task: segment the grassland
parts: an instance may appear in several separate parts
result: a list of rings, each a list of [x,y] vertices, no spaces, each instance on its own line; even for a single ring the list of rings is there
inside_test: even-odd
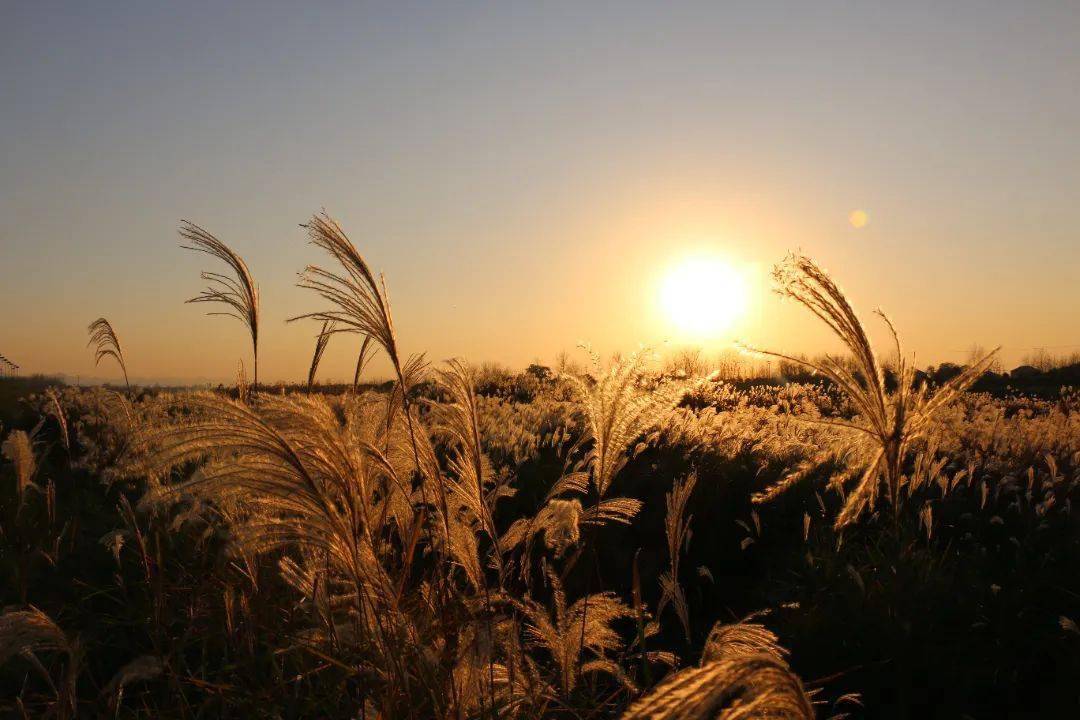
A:
[[[905,363],[900,346],[887,362],[874,355],[865,328],[838,288],[809,259],[794,257],[777,269],[778,286],[832,327],[851,353],[815,361],[783,356],[787,378],[728,381],[714,375],[658,369],[645,353],[555,371],[537,366],[517,374],[400,356],[386,288],[332,220],[319,215],[308,226],[313,241],[337,263],[331,270],[310,266],[301,283],[325,301],[320,339],[351,331],[367,338],[354,384],[329,390],[314,383],[319,346],[306,384],[286,387],[249,386],[241,374],[234,388],[191,392],[68,387],[43,381],[2,381],[5,404],[0,485],[0,712],[16,717],[712,718],[1069,717],[1080,711],[1080,524],[1071,512],[1080,482],[1080,394],[1045,380],[1031,393],[990,370],[992,355],[926,374]],[[237,271],[237,280],[199,302],[226,302],[245,326],[257,357],[258,292],[244,262],[198,227],[200,241]],[[394,377],[377,387],[359,382],[366,355],[376,349],[389,359]],[[126,368],[116,332],[97,321],[96,352]]]

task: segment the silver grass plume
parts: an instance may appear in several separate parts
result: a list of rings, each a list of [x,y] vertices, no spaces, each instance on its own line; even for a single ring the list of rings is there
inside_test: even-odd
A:
[[[207,314],[234,317],[249,329],[253,351],[253,388],[258,389],[258,346],[260,303],[259,290],[244,260],[224,243],[200,226],[185,220],[181,223],[179,235],[190,244],[181,247],[207,254],[224,262],[232,270],[232,275],[203,271],[200,276],[209,286],[197,296],[185,302],[192,303],[218,303],[228,307],[224,312],[211,312]]]
[[[451,509],[453,516],[475,519],[481,530],[492,542],[494,563],[499,570],[501,584],[504,571],[499,534],[494,521],[494,506],[500,498],[512,495],[512,491],[497,480],[481,444],[478,403],[475,391],[475,375],[471,367],[463,361],[451,358],[436,374],[438,385],[447,394],[447,401],[433,407],[434,430],[449,440],[450,448],[447,464],[452,477],[446,478],[450,499],[454,505]]]
[[[601,367],[598,356],[592,355],[597,380],[571,375],[566,376],[575,390],[578,401],[585,417],[586,439],[593,442],[586,459],[597,495],[601,498],[606,495],[615,476],[627,462],[631,446],[647,430],[676,405],[685,393],[685,386],[675,383],[651,389],[642,386],[642,376],[647,356],[646,352],[638,352],[621,361],[615,362],[606,370]]]
[[[151,680],[161,675],[164,671],[165,667],[160,657],[149,655],[144,655],[136,658],[123,666],[103,689],[102,693],[111,693],[115,695],[113,701],[118,715],[125,687],[136,682]]]
[[[78,675],[81,654],[78,641],[70,639],[50,617],[38,609],[33,607],[27,610],[8,611],[0,615],[0,667],[16,655],[23,657],[47,683],[56,697],[55,716],[62,719],[76,717],[75,683]],[[66,658],[66,668],[62,678],[57,682],[37,657],[38,652],[61,652]]]
[[[202,461],[202,467],[186,481],[151,489],[142,504],[169,502],[188,497],[212,501],[221,506],[248,504],[252,512],[234,517],[233,545],[240,551],[258,554],[296,546],[327,554],[327,561],[355,582],[366,582],[374,589],[388,590],[388,580],[373,561],[377,548],[378,516],[372,517],[373,474],[385,469],[370,457],[375,430],[365,430],[346,417],[344,425],[336,409],[321,396],[265,397],[257,409],[214,394],[194,393],[177,401],[192,419],[161,429],[143,440],[150,456],[135,471],[161,473],[193,461]],[[397,489],[386,487],[387,497]]]
[[[308,374],[307,383],[309,391],[313,386],[317,370],[333,332],[334,324],[330,321],[324,321],[320,332],[317,337],[312,359]]]
[[[426,499],[428,485],[434,485],[443,526],[444,541],[450,542],[449,510],[445,488],[436,463],[430,462],[426,438],[417,428],[418,421],[413,416],[409,394],[411,389],[421,378],[427,366],[422,356],[413,356],[403,361],[399,351],[385,282],[381,275],[377,278],[365,260],[339,225],[325,211],[316,215],[305,225],[311,243],[327,252],[341,267],[341,271],[335,272],[310,264],[300,276],[299,286],[314,291],[332,305],[333,309],[306,314],[289,319],[293,321],[309,318],[335,323],[332,332],[358,333],[376,343],[388,357],[398,380],[396,392],[392,393],[391,403],[399,403],[406,421],[417,469],[422,477],[421,490]]]
[[[701,664],[745,656],[764,654],[770,655],[784,662],[789,652],[779,644],[779,638],[770,630],[761,624],[745,621],[728,624],[717,622],[710,631],[702,653]]]
[[[20,508],[25,501],[27,491],[31,489],[40,492],[40,488],[32,482],[37,471],[37,462],[33,446],[33,436],[21,430],[15,430],[10,432],[0,448],[0,452],[13,464],[16,481],[16,493]]]
[[[564,697],[569,695],[577,685],[580,675],[595,672],[609,674],[625,684],[632,685],[617,664],[609,660],[608,653],[620,649],[623,643],[618,633],[610,625],[617,619],[633,616],[633,611],[611,592],[588,595],[568,606],[564,590],[556,574],[549,570],[548,577],[552,587],[551,611],[528,597],[518,605],[526,619],[526,636],[531,643],[547,650],[553,659],[559,682],[559,690]]]
[[[665,527],[670,563],[669,572],[661,575],[659,580],[662,592],[657,611],[659,617],[669,602],[673,605],[677,616],[683,628],[687,642],[690,642],[689,610],[683,589],[679,581],[679,564],[681,552],[689,544],[690,532],[689,526],[692,518],[685,513],[697,479],[696,475],[691,474],[686,480],[676,481],[671,492],[666,495],[666,508]]]
[[[766,718],[773,720],[814,720],[815,714],[812,703],[799,678],[790,671],[786,664],[771,654],[739,655],[676,672],[630,706],[623,716],[623,720],[748,720]]]
[[[353,385],[354,391],[359,389],[361,374],[370,361],[374,348],[371,344],[371,336],[364,336],[358,356],[354,374]]]
[[[314,291],[330,303],[334,309],[293,317],[290,321],[311,318],[334,323],[333,332],[353,332],[374,340],[387,355],[401,380],[404,364],[400,358],[384,279],[375,275],[337,222],[324,212],[314,216],[305,226],[311,243],[321,248],[340,264],[343,272],[335,272],[310,264],[300,276],[299,286]]]
[[[601,526],[610,522],[630,524],[642,506],[639,500],[623,497],[605,498],[615,477],[630,458],[633,444],[671,410],[686,393],[685,385],[673,383],[650,389],[643,386],[646,352],[638,352],[625,359],[615,361],[605,370],[596,354],[592,353],[594,371],[599,380],[589,376],[565,375],[574,391],[578,407],[585,420],[585,431],[579,443],[592,443],[578,469],[564,475],[552,485],[545,498],[545,504],[534,517],[517,519],[502,537],[502,548],[508,551],[523,543],[525,547],[521,569],[523,576],[528,577],[529,560],[533,539],[543,532],[547,546],[561,556],[569,546],[579,541],[581,526]],[[593,504],[584,509],[580,500],[559,497],[570,493],[588,496]],[[638,443],[635,452],[643,448],[645,443]]]
[[[122,371],[127,389],[130,390],[126,365],[118,337],[107,318],[101,317],[90,323],[88,327],[88,332],[90,336],[88,347],[92,346],[95,350],[95,365],[96,367],[104,357],[112,357],[119,365]]]
[[[47,412],[52,415],[57,422],[60,434],[61,442],[65,450],[70,454],[70,434],[67,416],[60,401],[60,397],[55,387],[49,387],[44,391],[44,395],[48,400]]]
[[[775,268],[773,274],[779,293],[801,304],[827,325],[853,355],[851,360],[828,355],[820,362],[769,351],[755,351],[803,366],[829,379],[839,387],[854,405],[857,415],[851,422],[824,419],[815,421],[854,435],[833,454],[853,456],[855,470],[833,483],[838,485],[850,475],[860,474],[835,522],[837,529],[849,525],[866,509],[873,507],[883,480],[895,515],[899,512],[903,479],[902,470],[911,445],[925,435],[934,416],[973,384],[992,364],[996,349],[978,359],[956,376],[931,392],[927,385],[915,387],[915,365],[903,355],[898,334],[891,321],[880,310],[876,312],[884,321],[891,335],[896,355],[896,390],[890,393],[886,387],[885,374],[862,323],[842,291],[825,271],[805,256],[793,254]],[[807,474],[804,468],[754,498],[759,502],[770,500]]]
[[[72,652],[72,645],[63,631],[44,613],[35,607],[28,610],[10,611],[0,615],[0,665],[4,664],[12,657],[16,655],[48,650],[60,651],[66,653]]]
[[[264,396],[255,408],[212,393],[195,393],[174,399],[179,420],[142,438],[142,458],[129,472],[167,477],[176,468],[197,467],[187,480],[152,488],[140,504],[151,506],[185,500],[215,511],[229,531],[230,550],[238,559],[279,552],[282,578],[299,591],[320,624],[304,647],[318,643],[362,648],[373,668],[401,693],[405,676],[416,672],[435,678],[447,672],[447,659],[440,656],[431,632],[438,621],[429,591],[441,575],[416,578],[412,561],[424,551],[417,544],[425,524],[423,506],[407,480],[413,461],[408,434],[398,421],[387,428],[375,402],[353,397],[329,398],[320,395]],[[479,573],[475,563],[467,569],[474,584]],[[440,694],[431,701],[445,705],[449,700]]]

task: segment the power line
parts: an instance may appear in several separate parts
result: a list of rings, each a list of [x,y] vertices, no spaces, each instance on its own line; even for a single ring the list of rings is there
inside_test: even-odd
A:
[[[2,355],[0,355],[0,376],[17,375],[20,368],[21,367]]]

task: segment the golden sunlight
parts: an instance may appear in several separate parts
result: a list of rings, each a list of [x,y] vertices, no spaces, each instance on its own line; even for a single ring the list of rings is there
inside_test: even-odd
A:
[[[746,279],[730,263],[717,255],[688,257],[672,266],[664,278],[660,291],[660,302],[672,325],[689,338],[700,340],[714,337],[730,329],[745,312],[748,294]]]

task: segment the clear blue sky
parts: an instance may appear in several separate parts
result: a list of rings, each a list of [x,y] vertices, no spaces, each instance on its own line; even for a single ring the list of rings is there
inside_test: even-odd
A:
[[[179,249],[176,228],[181,217],[203,224],[246,256],[264,296],[262,375],[268,379],[303,376],[316,328],[282,321],[321,304],[293,285],[297,269],[321,258],[296,225],[325,205],[375,266],[385,271],[406,349],[521,365],[588,340],[607,350],[666,338],[653,290],[672,259],[702,248],[725,255],[757,281],[750,313],[734,331],[743,340],[780,349],[814,352],[828,341],[802,314],[769,298],[761,277],[788,249],[801,248],[831,269],[865,313],[879,304],[889,311],[922,361],[961,360],[970,344],[1005,345],[1007,361],[1034,347],[1080,344],[1080,5],[1069,3],[339,3],[26,3],[8,3],[0,15],[0,301],[6,309],[0,351],[29,369],[100,376],[85,345],[85,325],[100,314],[110,317],[125,343],[133,376],[228,379],[248,350],[241,326],[181,303],[200,289],[200,258]],[[356,342],[333,342],[325,360],[328,378],[348,375]],[[847,218],[855,208],[868,212],[867,227],[854,229]]]

